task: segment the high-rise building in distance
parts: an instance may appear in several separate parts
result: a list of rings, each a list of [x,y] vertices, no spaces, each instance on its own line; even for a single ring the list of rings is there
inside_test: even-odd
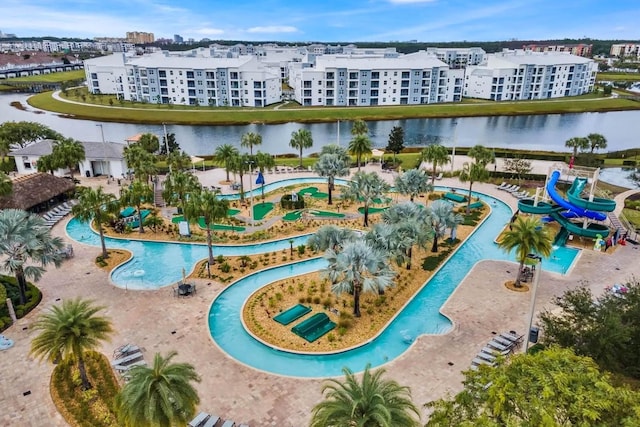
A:
[[[155,40],[153,33],[133,31],[134,32],[127,32],[126,35],[127,42],[135,44],[142,44],[153,43]]]

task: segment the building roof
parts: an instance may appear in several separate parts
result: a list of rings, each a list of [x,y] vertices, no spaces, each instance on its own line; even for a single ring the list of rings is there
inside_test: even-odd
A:
[[[487,66],[496,68],[511,67],[522,65],[553,66],[558,65],[585,64],[593,61],[591,59],[561,52],[537,52],[517,50],[518,51],[509,51],[492,54],[487,55]]]
[[[324,55],[316,57],[316,69],[321,70],[329,68],[340,68],[360,70],[374,70],[395,69],[399,70],[424,69],[429,69],[435,67],[448,67],[448,65],[440,60],[433,54],[422,51],[395,57],[382,57],[378,55],[369,56],[365,55],[349,56],[351,55]]]
[[[85,149],[85,155],[86,159],[114,159],[119,160],[123,158],[123,149],[127,145],[113,142],[101,142],[81,141],[81,143]],[[53,140],[45,139],[20,149],[14,150],[9,153],[9,156],[41,156],[51,154],[53,145],[56,142]]]
[[[16,178],[12,181],[13,185],[12,192],[10,195],[0,198],[0,209],[17,209],[28,210],[57,196],[72,190],[75,188],[75,184],[71,180],[54,176],[46,173],[35,173]]]

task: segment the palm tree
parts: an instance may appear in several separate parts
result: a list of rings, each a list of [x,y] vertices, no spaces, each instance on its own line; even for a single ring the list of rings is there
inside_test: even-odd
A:
[[[411,269],[413,248],[416,244],[420,247],[425,247],[428,241],[432,241],[434,232],[432,228],[432,224],[429,220],[430,216],[430,209],[419,206],[412,202],[403,202],[392,206],[382,214],[382,218],[383,222],[391,227],[387,239],[387,243],[397,265],[401,265],[405,263],[408,270]]]
[[[606,149],[607,147],[607,142],[606,138],[602,135],[597,133],[591,133],[586,136],[589,144],[590,151],[592,154],[595,150]]]
[[[174,350],[165,357],[156,352],[152,367],[136,366],[130,370],[130,378],[117,396],[115,404],[120,421],[126,426],[134,427],[171,427],[177,425],[186,425],[195,414],[196,408],[200,401],[198,394],[192,383],[201,381],[193,366],[187,363],[172,363],[172,359],[178,354]]]
[[[333,154],[331,153],[321,154],[318,160],[314,165],[314,170],[320,177],[327,177],[328,193],[328,204],[332,205],[332,193],[334,189],[334,185],[335,177],[347,176],[350,172],[349,167],[349,157],[344,150],[344,154]]]
[[[149,153],[153,154],[159,152],[160,145],[159,138],[155,134],[151,133],[145,133],[140,136],[137,143]]]
[[[230,180],[229,173],[231,169],[231,163],[234,157],[239,154],[238,150],[233,146],[229,144],[224,144],[217,147],[214,153],[215,162],[219,165],[224,167],[226,172],[226,181],[229,182]]]
[[[493,151],[479,144],[471,148],[468,153],[468,156],[474,159],[475,163],[482,165],[483,168],[486,168],[486,165],[495,161],[495,155]]]
[[[266,170],[275,167],[275,162],[274,158],[271,154],[258,151],[254,157],[256,164],[256,166],[260,172],[264,174]],[[264,200],[264,178],[261,186],[261,190],[262,200]]]
[[[91,386],[86,371],[84,360],[84,355],[87,351],[96,349],[101,346],[101,341],[108,340],[113,331],[111,323],[108,318],[97,316],[97,313],[105,308],[93,306],[91,301],[79,299],[63,301],[62,305],[54,305],[45,313],[39,316],[33,326],[40,334],[33,339],[31,345],[31,353],[40,358],[46,358],[52,362],[60,357],[64,358],[73,357],[77,362],[83,390],[89,390]]]
[[[177,206],[184,215],[184,209],[189,195],[200,190],[201,185],[197,177],[188,172],[174,171],[169,175],[168,179],[164,181],[163,199],[173,206]],[[188,221],[188,216],[185,214],[184,218]]]
[[[363,172],[356,172],[349,182],[349,185],[343,193],[343,198],[350,200],[358,200],[363,202],[364,218],[363,226],[368,227],[369,207],[386,194],[390,190],[390,186],[374,172],[369,173]]]
[[[547,227],[543,226],[539,219],[532,217],[525,217],[519,216],[513,223],[510,229],[504,233],[501,239],[498,243],[499,247],[508,252],[514,249],[516,250],[516,259],[519,263],[518,271],[514,287],[520,287],[521,275],[525,261],[528,255],[533,253],[546,258],[550,256],[552,249],[553,241]]]
[[[185,152],[179,150],[175,150],[170,153],[166,157],[166,162],[171,172],[176,171],[180,171],[185,170],[192,167],[193,165],[191,157]]]
[[[459,176],[459,180],[463,183],[465,182],[469,182],[468,198],[466,210],[467,216],[470,212],[470,206],[472,194],[472,186],[474,182],[479,182],[486,181],[489,177],[489,173],[482,164],[474,162],[472,163],[466,162],[463,164],[463,168]]]
[[[431,251],[435,253],[438,251],[438,238],[444,237],[447,228],[453,229],[465,220],[460,214],[456,214],[453,210],[453,204],[446,200],[441,199],[433,202],[430,207],[431,209],[431,221],[434,233],[433,244]]]
[[[333,225],[325,225],[318,229],[315,234],[312,235],[307,242],[307,246],[316,251],[326,251],[327,249],[331,249],[335,252],[339,252],[344,244],[354,239],[356,235],[354,231],[348,228],[344,228]]]
[[[145,203],[150,203],[153,199],[154,195],[152,190],[147,183],[137,179],[127,188],[123,189],[121,195],[120,202],[123,207],[132,205],[136,207],[137,214],[139,219],[139,233],[144,233],[143,220],[141,213],[141,206]]]
[[[137,179],[146,182],[156,173],[155,160],[155,155],[148,153],[140,144],[132,144],[124,148],[123,155],[128,168],[132,169]]]
[[[413,202],[415,197],[426,192],[429,192],[433,190],[433,186],[428,182],[428,178],[423,170],[415,169],[410,169],[395,177],[395,182],[394,182],[396,191],[401,194],[410,196],[410,201]]]
[[[102,257],[106,259],[109,256],[106,248],[103,225],[109,221],[118,208],[113,194],[103,192],[103,188],[101,186],[96,189],[89,188],[85,188],[80,191],[77,204],[73,206],[72,213],[80,220],[84,222],[93,220],[98,229],[100,237],[102,252]]]
[[[57,159],[51,154],[47,154],[49,155],[44,155],[39,158],[37,164],[37,168],[38,172],[49,173],[53,175],[56,170],[60,168],[60,165],[56,163]]]
[[[23,306],[27,301],[26,293],[27,285],[27,278],[37,282],[46,271],[45,267],[52,264],[56,267],[61,266],[62,258],[60,252],[64,245],[62,239],[58,237],[52,237],[49,229],[45,225],[44,220],[38,215],[15,209],[5,209],[0,211],[0,263],[2,270],[9,272],[15,276],[19,286],[20,302]]]
[[[262,145],[262,138],[260,134],[252,132],[248,132],[243,135],[241,139],[241,147],[245,148],[249,148],[250,152],[249,155],[253,156],[252,150],[254,146]]]
[[[12,181],[10,177],[6,174],[4,172],[0,172],[0,197],[6,196],[12,193],[13,189],[12,185]]]
[[[299,149],[299,166],[301,170],[303,166],[302,161],[303,149],[312,148],[313,142],[311,131],[304,129],[299,129],[298,131],[292,132],[290,143],[290,147],[297,149]]]
[[[369,131],[366,122],[362,120],[355,120],[352,127],[350,132],[352,136],[367,135],[368,135]]]
[[[367,364],[360,383],[349,368],[342,368],[345,375],[345,381],[341,382],[335,379],[325,380],[322,390],[325,400],[313,407],[310,427],[341,426],[384,427],[415,427],[419,426],[420,411],[412,401],[410,388],[401,386],[395,381],[382,378],[386,371],[382,368],[372,373]]]
[[[326,251],[325,256],[329,265],[322,273],[329,278],[332,284],[332,291],[338,295],[346,292],[354,295],[354,316],[360,317],[360,296],[362,292],[371,292],[380,293],[389,287],[393,286],[393,279],[395,272],[389,267],[386,255],[371,247],[365,240],[356,240],[345,243],[341,251],[337,253],[331,248]]]
[[[68,168],[71,177],[73,180],[73,172],[77,167],[79,162],[85,160],[85,147],[79,142],[69,138],[65,138],[53,145],[52,156],[54,159],[54,164],[59,165],[62,167]]]
[[[349,153],[356,156],[358,168],[358,171],[360,171],[361,165],[361,159],[363,155],[370,155],[372,152],[370,139],[365,135],[361,134],[357,135],[350,141],[348,149]]]
[[[573,137],[565,142],[565,147],[572,148],[573,152],[573,157],[576,158],[579,150],[586,150],[589,146],[589,139],[585,137]]]
[[[206,190],[202,191],[191,195],[185,207],[185,215],[191,218],[198,218],[202,217],[206,228],[208,253],[209,259],[209,266],[214,264],[212,245],[212,229],[214,224],[218,221],[225,219],[228,215],[229,201],[225,199],[218,199],[216,193]]]
[[[244,180],[243,178],[244,174],[250,170],[250,166],[254,164],[253,156],[243,153],[235,156],[231,161],[231,170],[239,175],[240,187],[240,200],[244,201],[245,197],[244,190]]]
[[[437,170],[438,166],[442,166],[449,163],[451,160],[447,148],[439,144],[431,144],[423,149],[421,153],[421,160],[432,164],[432,169],[431,184],[433,187],[435,178],[437,174]]]

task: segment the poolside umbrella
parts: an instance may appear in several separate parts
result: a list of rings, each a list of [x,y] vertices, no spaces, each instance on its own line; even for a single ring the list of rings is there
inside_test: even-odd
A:
[[[258,174],[256,181],[256,182],[257,185],[261,185],[262,198],[264,201],[264,188],[265,180],[263,175],[261,171],[259,171]]]

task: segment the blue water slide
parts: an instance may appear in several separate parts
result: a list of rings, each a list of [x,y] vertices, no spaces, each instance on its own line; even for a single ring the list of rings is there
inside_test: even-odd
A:
[[[547,192],[552,200],[560,206],[581,216],[587,217],[587,218],[599,221],[603,221],[606,219],[606,215],[600,212],[596,212],[584,209],[573,204],[559,195],[555,188],[557,182],[560,176],[560,172],[556,170],[551,175],[546,188]]]

